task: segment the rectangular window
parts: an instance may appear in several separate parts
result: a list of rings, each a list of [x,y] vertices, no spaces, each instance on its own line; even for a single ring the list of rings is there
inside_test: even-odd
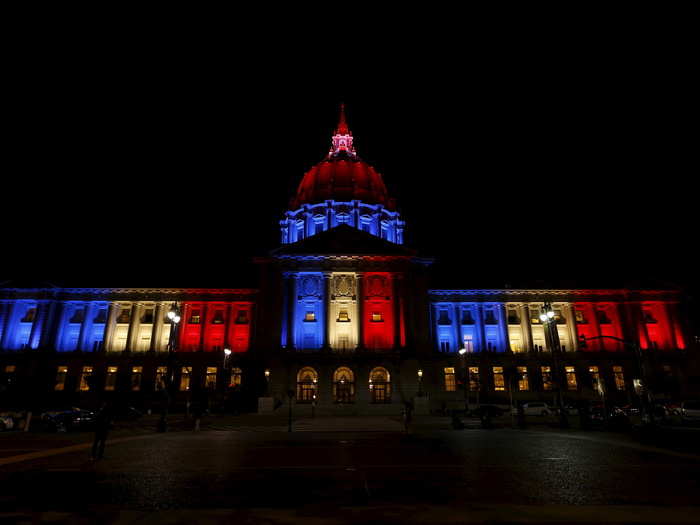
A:
[[[619,391],[625,391],[625,383],[623,369],[621,366],[612,366],[615,383],[616,389]]]
[[[139,366],[132,367],[131,384],[131,391],[140,391],[141,387],[143,367]]]
[[[57,371],[55,384],[54,391],[63,391],[65,388],[65,384],[67,376],[68,370],[68,366],[58,366]]]
[[[464,325],[471,325],[475,324],[473,319],[472,312],[470,309],[464,309],[462,312],[462,318],[461,323]]]
[[[373,312],[372,315],[372,322],[383,322],[383,317],[381,312]]]
[[[5,373],[8,374],[14,374],[16,371],[16,365],[6,365],[5,369]]]
[[[231,372],[230,387],[236,387],[241,385],[242,383],[242,371],[240,368],[234,367]]]
[[[182,367],[181,372],[180,391],[190,391],[191,370],[189,367]]]
[[[478,391],[480,388],[479,371],[479,367],[469,367],[468,370],[469,387],[470,391]]]
[[[440,343],[440,348],[442,352],[449,352],[450,348],[449,341],[445,340],[441,340]]]
[[[566,319],[562,312],[561,308],[555,307],[554,306],[553,310],[555,314],[554,318],[556,322],[556,324],[566,324]]]
[[[519,325],[520,323],[520,319],[516,308],[509,308],[507,314],[507,320],[508,324],[513,325]]]
[[[521,342],[520,339],[510,339],[509,343],[511,351],[517,353],[522,352]]]
[[[77,308],[76,308],[71,317],[69,321],[69,323],[75,324],[79,324],[83,322],[84,321],[85,313],[85,309],[81,307]]]
[[[131,310],[129,307],[123,306],[125,307],[120,307],[120,310],[119,315],[117,319],[117,323],[122,324],[127,324],[130,322],[131,314]]]
[[[216,310],[215,309],[214,315],[212,319],[212,324],[224,324],[225,319],[224,318],[224,311],[220,309]]]
[[[446,309],[440,309],[439,311],[438,324],[441,325],[450,325],[451,323],[448,312]]]
[[[249,310],[239,310],[237,315],[236,324],[249,324],[248,311]]]
[[[591,379],[591,385],[594,390],[602,395],[603,385],[600,376],[599,369],[596,365],[589,367],[589,372]]]
[[[338,314],[338,317],[337,322],[348,322],[350,321],[349,317],[348,312],[347,310],[340,310]]]
[[[542,366],[541,369],[543,388],[546,391],[550,391],[553,387],[551,373],[551,367],[547,366]]]
[[[107,309],[105,308],[100,308],[96,311],[95,316],[93,322],[97,324],[102,324],[106,323],[107,317]]]
[[[580,324],[587,324],[587,321],[583,311],[576,308],[575,313],[575,318],[577,323]]]
[[[596,309],[596,314],[598,322],[601,325],[607,325],[612,323],[612,322],[608,316],[606,311],[602,309],[598,309],[597,311]]]
[[[494,391],[505,391],[505,383],[503,371],[503,367],[493,367]]]
[[[93,367],[89,366],[84,366],[81,373],[79,385],[79,391],[89,391],[90,387],[89,383],[93,373]]]
[[[198,310],[192,310],[189,321],[189,324],[200,324],[201,322],[201,310],[197,309]]]
[[[522,366],[517,367],[518,375],[518,385],[519,391],[529,391],[529,382],[527,368],[528,367]]]
[[[167,366],[158,366],[156,370],[155,386],[156,390],[160,391],[164,389],[166,385],[167,375]]]
[[[488,309],[484,311],[484,324],[489,325],[494,325],[498,324],[497,317],[496,319],[495,311],[492,309]]]
[[[206,372],[205,384],[205,388],[209,390],[215,390],[216,386],[217,374],[217,367],[207,367]]]
[[[36,311],[38,310],[34,307],[35,308],[28,308],[25,313],[24,317],[22,318],[20,322],[25,323],[30,323],[34,321],[36,316]]]
[[[306,312],[304,321],[307,322],[315,322],[316,320],[315,316],[315,312]]]
[[[472,353],[474,349],[472,335],[464,335],[463,340],[463,347],[466,351],[466,353]]]
[[[118,367],[114,366],[107,367],[107,372],[105,382],[105,391],[114,391],[116,386]]]
[[[444,369],[445,391],[452,392],[456,391],[456,387],[455,372],[453,367],[446,367]]]
[[[531,324],[541,324],[540,315],[541,314],[540,307],[536,305],[531,305],[529,309]]]
[[[154,309],[152,308],[147,308],[143,311],[141,319],[141,323],[146,324],[153,324],[154,316]]]
[[[577,382],[575,370],[575,367],[571,366],[566,366],[565,368],[567,387],[568,390],[577,390]]]

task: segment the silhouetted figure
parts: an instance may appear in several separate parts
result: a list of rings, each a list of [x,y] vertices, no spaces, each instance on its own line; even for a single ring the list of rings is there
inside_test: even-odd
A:
[[[412,421],[412,417],[413,407],[412,403],[409,401],[404,402],[404,410],[403,415],[405,432],[409,432],[410,425]]]
[[[91,460],[98,460],[103,458],[106,442],[112,419],[112,407],[107,402],[103,402],[102,406],[96,415],[95,424],[95,436],[92,449]]]

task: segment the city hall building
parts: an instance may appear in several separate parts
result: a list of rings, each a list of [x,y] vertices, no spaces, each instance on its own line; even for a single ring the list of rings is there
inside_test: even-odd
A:
[[[257,289],[101,288],[0,288],[0,403],[13,406],[93,403],[106,392],[120,393],[133,404],[145,409],[159,402],[164,385],[170,385],[176,407],[196,392],[208,392],[212,403],[223,403],[233,391],[246,410],[284,410],[292,398],[297,414],[314,408],[321,414],[398,414],[407,400],[426,413],[483,402],[502,404],[532,400],[550,401],[559,388],[570,401],[585,399],[625,404],[636,401],[644,376],[655,396],[675,400],[699,388],[691,339],[678,291],[607,289],[430,289],[428,275],[432,261],[404,245],[405,223],[380,174],[358,156],[342,110],[328,156],[305,174],[280,223],[280,246],[257,260],[261,283]]]

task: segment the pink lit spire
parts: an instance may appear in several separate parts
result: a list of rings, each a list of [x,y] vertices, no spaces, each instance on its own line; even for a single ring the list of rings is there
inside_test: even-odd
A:
[[[345,109],[344,104],[340,104],[340,114],[338,124],[332,139],[332,147],[329,152],[329,156],[337,156],[342,153],[349,156],[354,157],[357,155],[353,146],[353,139],[352,134],[346,122]]]

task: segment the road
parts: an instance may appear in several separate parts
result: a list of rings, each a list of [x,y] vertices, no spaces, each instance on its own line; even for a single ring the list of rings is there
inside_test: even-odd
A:
[[[395,421],[376,424],[374,431],[338,430],[342,424],[325,425],[324,431],[315,431],[313,426],[290,434],[278,431],[236,432],[223,430],[118,436],[108,445],[104,461],[90,463],[86,448],[57,454],[68,442],[39,438],[22,448],[11,440],[0,441],[0,448],[7,444],[1,458],[7,461],[0,474],[2,508],[13,516],[38,515],[81,516],[128,522],[148,516],[175,523],[196,511],[199,521],[228,512],[254,512],[273,513],[320,518],[325,523],[363,522],[362,513],[385,516],[378,521],[409,523],[420,518],[439,523],[501,519],[511,521],[544,520],[548,516],[559,522],[608,521],[619,512],[618,522],[684,522],[699,522],[700,456],[642,446],[624,436],[595,432],[496,429],[492,430],[470,429],[459,431],[419,429],[408,435],[395,429]],[[41,448],[53,455],[20,461],[13,459]]]

